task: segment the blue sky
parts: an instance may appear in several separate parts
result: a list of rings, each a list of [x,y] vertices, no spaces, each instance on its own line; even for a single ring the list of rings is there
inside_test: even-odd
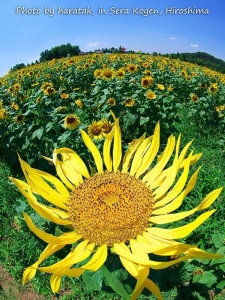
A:
[[[82,51],[93,51],[97,49],[123,46],[129,50],[139,50],[150,53],[155,51],[160,53],[195,52],[199,51],[206,52],[225,61],[225,13],[224,0],[195,1],[191,0],[185,1],[171,0],[167,1],[151,0],[146,1],[136,0],[125,1],[121,0],[95,1],[76,0],[72,1],[63,0],[11,0],[2,2],[0,13],[0,76],[4,76],[10,68],[19,63],[27,64],[38,59],[41,52],[52,47],[68,43],[79,46]],[[208,9],[209,14],[171,14],[167,12],[171,7],[177,9],[194,8],[202,8],[205,13]],[[93,14],[83,15],[63,14],[59,12],[59,8],[64,9],[75,8],[90,9]],[[159,13],[146,16],[137,13],[146,12],[146,9],[157,9]],[[116,14],[114,10],[121,8],[127,9],[122,14]],[[106,15],[98,13],[100,7],[105,9]],[[51,16],[45,11],[46,7],[53,10]],[[24,12],[30,8],[30,15]]]

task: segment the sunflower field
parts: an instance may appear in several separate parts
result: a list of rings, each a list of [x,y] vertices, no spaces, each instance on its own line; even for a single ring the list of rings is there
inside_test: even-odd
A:
[[[225,75],[200,66],[175,59],[141,53],[124,54],[93,54],[70,57],[40,63],[9,73],[0,79],[0,142],[1,240],[0,263],[19,281],[22,277],[24,284],[31,280],[28,286],[47,299],[225,299],[225,227],[224,190],[225,180]]]

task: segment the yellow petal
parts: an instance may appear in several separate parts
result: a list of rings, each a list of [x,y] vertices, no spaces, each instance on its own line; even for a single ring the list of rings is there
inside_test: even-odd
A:
[[[28,184],[27,188],[27,192],[20,186],[18,181],[13,178],[11,178],[11,179],[24,196],[26,197],[30,205],[38,214],[44,218],[53,222],[60,225],[68,225],[72,224],[71,221],[67,220],[63,220],[63,219],[58,217],[58,215],[61,215],[61,212],[63,212],[64,216],[66,215],[67,219],[69,216],[66,212],[60,211],[59,209],[50,208],[45,205],[38,202],[36,198],[32,193],[31,190],[31,188]]]
[[[158,262],[150,260],[144,259],[136,255],[129,253],[122,247],[121,246],[122,243],[119,244],[117,243],[114,244],[114,249],[115,253],[121,257],[123,257],[130,261],[138,264],[143,266],[147,266],[153,269],[163,269],[168,267],[174,264],[176,264],[182,261],[186,260],[190,258],[189,256],[184,256],[179,258],[172,261],[166,262]]]
[[[209,193],[196,208],[193,209],[185,212],[175,213],[176,214],[171,214],[156,216],[151,217],[149,220],[150,221],[156,224],[164,224],[173,222],[186,218],[186,217],[191,215],[197,211],[208,208],[216,199],[218,197],[222,190],[222,188],[219,188]]]
[[[72,266],[77,263],[82,261],[90,256],[95,245],[96,244],[92,243],[91,248],[87,246],[88,242],[87,240],[84,241],[78,244],[78,246],[71,251],[71,255],[67,256],[67,258],[60,262],[61,264],[62,265],[58,265],[58,267],[56,271],[52,274],[50,281],[51,287],[53,292],[56,293],[60,288],[61,279],[65,272],[67,270]]]
[[[83,176],[88,179],[90,178],[90,175],[87,168],[85,164],[78,154],[72,150],[68,148],[59,148],[61,149],[54,150],[53,155],[56,154],[68,154],[67,159],[72,166],[75,171]]]
[[[84,269],[92,271],[96,271],[103,265],[107,258],[107,248],[106,244],[102,244],[97,250],[88,263],[83,266],[82,265],[82,269]]]
[[[59,193],[48,185],[38,173],[35,169],[31,168],[26,162],[20,159],[21,166],[25,176],[28,183],[31,187],[33,189],[40,195],[47,200],[56,206],[57,206],[63,209],[67,210],[67,205],[63,204],[68,202],[68,198],[63,195]]]
[[[212,210],[202,214],[194,221],[188,224],[177,228],[172,229],[154,228],[156,227],[147,228],[147,231],[156,236],[159,236],[163,238],[172,239],[178,239],[186,237],[188,235],[195,229],[199,226],[217,210]]]
[[[115,127],[114,136],[113,153],[113,169],[115,173],[117,171],[121,161],[122,155],[122,147],[121,132],[119,124],[119,119],[114,117],[116,116],[114,114],[112,111],[110,111],[113,116],[115,122],[114,129]]]
[[[224,257],[223,255],[219,254],[208,253],[200,249],[196,248],[189,248],[191,249],[187,249],[189,250],[184,253],[194,258],[209,259],[216,259]]]
[[[59,245],[72,244],[82,238],[82,236],[78,235],[74,232],[65,233],[58,237],[56,237],[43,231],[36,227],[29,216],[24,212],[24,217],[28,227],[33,232],[41,239],[47,243],[52,244]]]
[[[49,244],[44,250],[40,256],[37,262],[31,266],[27,268],[26,269],[23,274],[23,285],[25,284],[32,279],[35,275],[39,264],[48,257],[54,253],[58,251],[64,247],[64,245],[55,245]]]
[[[112,159],[110,153],[112,140],[114,135],[115,127],[113,127],[113,128],[107,136],[106,136],[103,147],[103,157],[105,165],[108,171],[112,171]]]
[[[164,299],[158,287],[154,282],[149,279],[146,279],[145,284],[145,286],[148,290],[149,288],[150,293],[151,291],[153,295],[159,300],[164,300]]]
[[[143,156],[141,164],[136,173],[135,177],[138,178],[147,170],[152,163],[155,157],[158,152],[160,144],[160,126],[159,122],[158,122],[155,128],[151,144],[149,148]]]
[[[134,176],[137,170],[141,164],[142,162],[142,158],[144,154],[150,146],[151,145],[152,137],[153,136],[150,136],[142,141],[137,149],[132,161],[131,168],[129,172],[131,176]]]
[[[97,147],[96,146],[90,138],[85,131],[81,130],[80,130],[82,138],[86,146],[90,151],[91,152],[93,157],[95,161],[96,166],[99,174],[103,172],[103,163],[102,158]]]
[[[122,166],[122,171],[120,172],[124,173],[128,172],[129,166],[130,168],[131,159],[138,148],[139,146],[145,138],[146,133],[144,133],[140,138],[135,141],[133,145],[129,146],[128,149],[125,154],[123,159]]]
[[[143,177],[142,181],[145,182],[148,187],[150,184],[153,189],[152,185],[152,183],[153,185],[155,180],[162,171],[165,166],[169,160],[174,150],[175,144],[175,138],[172,134],[168,139],[166,147],[161,157],[159,162]]]

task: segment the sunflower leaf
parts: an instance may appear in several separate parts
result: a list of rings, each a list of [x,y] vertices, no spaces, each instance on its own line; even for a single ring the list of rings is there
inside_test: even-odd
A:
[[[103,265],[100,270],[102,274],[103,274],[106,279],[106,284],[110,286],[116,293],[125,299],[129,299],[130,295],[129,295],[124,287],[124,285],[118,280],[117,275],[118,275],[116,271],[112,272],[109,272],[105,265]]]
[[[82,274],[82,278],[86,286],[86,288],[88,292],[95,291],[100,291],[102,288],[103,280],[104,276],[101,272],[100,270],[95,271],[97,272],[93,272],[91,271],[87,270]]]

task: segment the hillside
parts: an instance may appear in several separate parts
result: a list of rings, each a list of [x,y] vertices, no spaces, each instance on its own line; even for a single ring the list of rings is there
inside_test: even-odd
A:
[[[188,53],[181,53],[177,52],[179,53],[166,54],[162,56],[169,56],[172,58],[179,59],[182,61],[190,62],[193,63],[210,68],[210,69],[218,71],[224,74],[225,74],[225,61],[224,61],[221,59],[216,58],[213,56],[209,54],[204,52]]]

